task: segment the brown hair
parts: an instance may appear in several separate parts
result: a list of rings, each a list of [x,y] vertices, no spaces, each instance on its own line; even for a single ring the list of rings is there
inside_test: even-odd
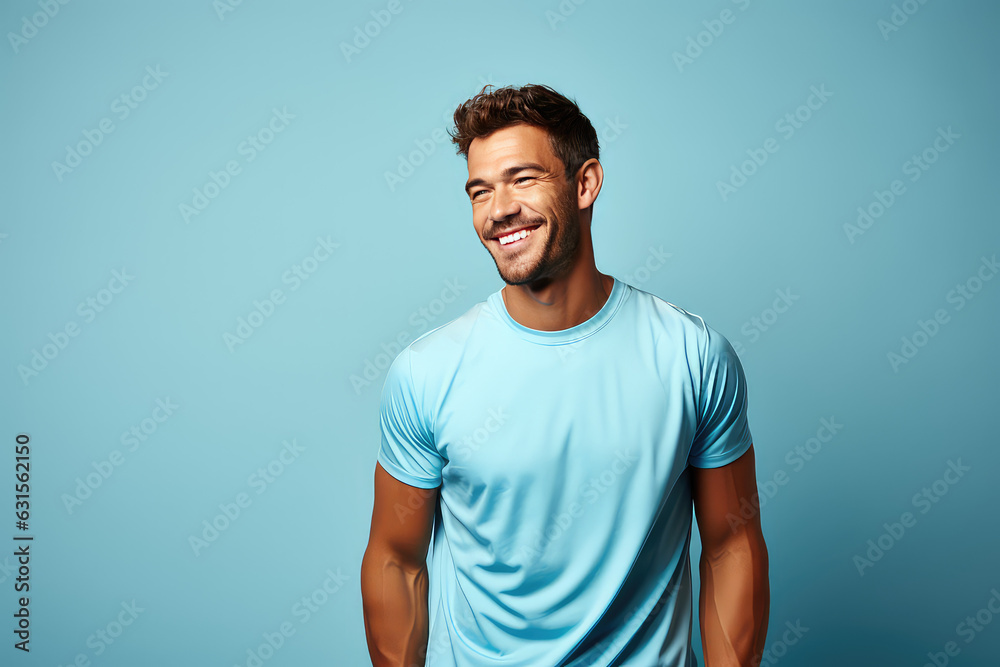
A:
[[[520,87],[507,86],[486,92],[492,85],[487,84],[477,95],[460,105],[454,113],[455,131],[448,131],[458,148],[457,153],[468,159],[468,151],[473,139],[484,137],[497,130],[515,124],[524,123],[541,127],[547,131],[553,151],[565,166],[567,179],[572,181],[580,167],[590,158],[599,158],[599,145],[596,131],[589,120],[580,110],[575,101],[568,99],[548,86],[531,84]]]

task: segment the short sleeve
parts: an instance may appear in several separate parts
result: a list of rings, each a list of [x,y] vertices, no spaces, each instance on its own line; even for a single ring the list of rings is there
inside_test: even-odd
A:
[[[707,338],[701,369],[701,390],[697,401],[698,425],[688,459],[690,465],[700,468],[721,467],[737,459],[751,447],[752,439],[747,417],[747,388],[743,367],[733,347],[725,337],[706,325]]]
[[[380,401],[381,445],[377,459],[384,469],[397,479],[409,485],[420,488],[433,488],[440,485],[443,459],[435,448],[433,436],[424,416],[418,408],[420,401],[413,382],[409,346],[394,359],[388,370]]]

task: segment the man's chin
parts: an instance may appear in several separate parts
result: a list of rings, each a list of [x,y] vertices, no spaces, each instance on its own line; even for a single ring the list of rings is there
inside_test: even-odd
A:
[[[525,286],[533,288],[540,288],[552,281],[536,268],[530,273],[523,272],[515,273],[500,271],[498,266],[498,272],[502,280],[509,286]]]
[[[502,271],[498,271],[501,278],[507,285],[514,286],[518,286],[527,285],[537,281],[537,277],[529,274],[516,274],[506,273]]]

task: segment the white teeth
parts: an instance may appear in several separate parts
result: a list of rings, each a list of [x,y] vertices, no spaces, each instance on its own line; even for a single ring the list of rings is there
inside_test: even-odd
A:
[[[531,230],[524,229],[519,231],[499,238],[500,245],[505,245],[513,241],[519,240],[524,238],[533,231]]]

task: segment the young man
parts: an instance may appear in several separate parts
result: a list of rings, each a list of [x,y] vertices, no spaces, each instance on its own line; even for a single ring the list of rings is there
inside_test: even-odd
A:
[[[469,163],[467,189],[476,233],[507,285],[456,319],[418,337],[397,356],[388,371],[381,397],[381,446],[376,463],[373,521],[361,573],[366,636],[374,667],[560,666],[690,667],[697,664],[691,645],[692,601],[689,553],[693,505],[702,538],[700,620],[707,667],[745,667],[760,664],[769,608],[767,553],[758,517],[743,518],[739,502],[756,494],[752,440],[746,417],[747,391],[743,369],[730,343],[696,315],[596,270],[590,227],[603,176],[596,131],[574,103],[545,85],[482,90],[456,110],[453,140]]]

